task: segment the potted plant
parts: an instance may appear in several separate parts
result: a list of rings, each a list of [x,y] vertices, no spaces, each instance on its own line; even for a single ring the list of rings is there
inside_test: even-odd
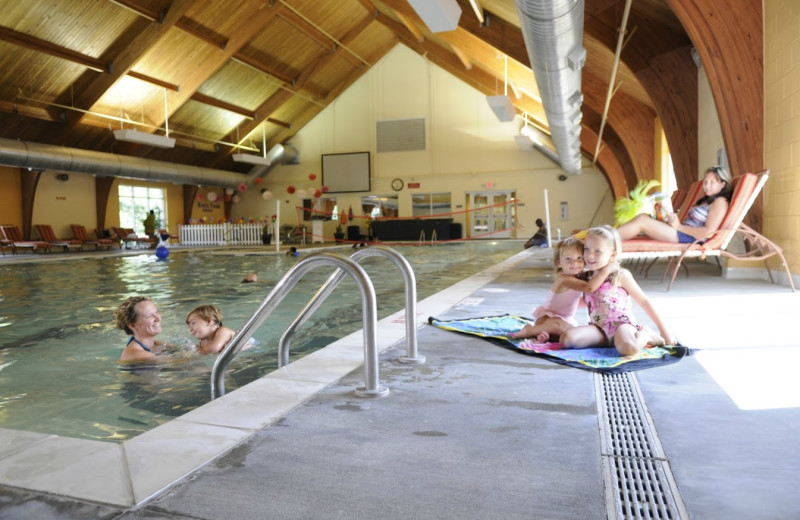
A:
[[[264,245],[270,245],[271,241],[272,234],[271,233],[271,225],[268,223],[262,227],[262,233],[261,237],[263,246]]]
[[[344,234],[343,229],[341,222],[339,222],[336,227],[335,231],[334,236],[336,242],[342,242],[344,238]]]

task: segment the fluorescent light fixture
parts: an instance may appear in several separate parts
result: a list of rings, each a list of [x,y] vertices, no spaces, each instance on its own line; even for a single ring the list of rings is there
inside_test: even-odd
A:
[[[259,156],[250,154],[238,153],[240,154],[233,154],[232,157],[235,162],[246,163],[255,165],[259,165],[270,166],[272,161],[266,157]]]
[[[487,96],[487,101],[490,107],[500,121],[504,122],[513,121],[516,111],[509,97],[505,95],[496,95],[494,96]]]
[[[142,132],[134,129],[118,129],[113,132],[115,136],[116,140],[157,147],[162,148],[174,148],[176,140],[175,139],[164,136]]]
[[[408,0],[408,2],[426,25],[430,31],[435,33],[440,32],[452,31],[457,28],[459,19],[462,11],[456,0]]]

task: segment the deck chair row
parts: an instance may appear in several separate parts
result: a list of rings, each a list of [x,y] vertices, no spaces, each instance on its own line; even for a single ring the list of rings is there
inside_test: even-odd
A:
[[[96,250],[102,247],[111,248],[115,242],[110,239],[100,238],[99,232],[95,229],[98,239],[90,239],[84,225],[72,225],[71,228],[73,232],[74,238],[58,238],[55,234],[51,225],[34,225],[40,238],[36,240],[25,240],[19,228],[13,225],[2,225],[0,229],[0,247],[4,256],[6,247],[14,254],[20,251],[30,251],[34,253],[52,252],[54,248],[69,251],[81,250],[86,246],[93,246]]]

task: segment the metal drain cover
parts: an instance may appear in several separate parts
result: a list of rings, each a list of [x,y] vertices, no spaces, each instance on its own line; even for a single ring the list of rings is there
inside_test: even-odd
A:
[[[597,373],[595,379],[599,425],[601,433],[601,452],[605,482],[607,510],[607,516],[610,520],[645,519],[663,519],[688,520],[689,516],[679,492],[650,415],[646,408],[637,380],[632,373],[608,374]]]

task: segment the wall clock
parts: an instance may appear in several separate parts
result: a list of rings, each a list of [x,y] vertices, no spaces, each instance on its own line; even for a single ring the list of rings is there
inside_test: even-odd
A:
[[[402,190],[404,186],[404,182],[401,178],[396,178],[391,182],[391,186],[394,191],[398,191]]]

